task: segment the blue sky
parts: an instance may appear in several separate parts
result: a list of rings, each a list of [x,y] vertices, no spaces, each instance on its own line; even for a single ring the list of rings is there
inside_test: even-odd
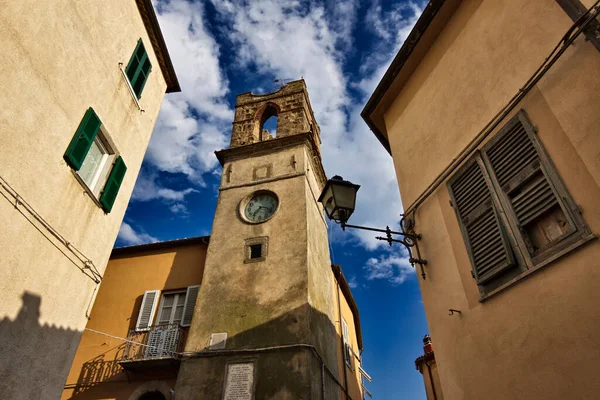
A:
[[[402,210],[392,160],[359,116],[362,108],[425,6],[425,1],[300,0],[296,1],[254,0],[216,0],[192,2],[185,0],[155,0],[154,4],[183,92],[166,96],[116,244],[122,246],[210,234],[221,170],[213,152],[228,146],[236,94],[249,91],[260,93],[277,89],[274,79],[305,79],[316,118],[321,128],[323,162],[328,176],[339,175],[361,185],[351,223],[379,227],[396,227]],[[364,341],[363,366],[374,379],[368,386],[376,399],[425,399],[422,377],[414,368],[413,360],[422,354],[422,337],[428,331],[415,272],[407,262],[405,254],[398,245],[391,247],[374,239],[373,232],[342,230],[332,225],[330,232],[333,261],[342,265],[360,309]]]

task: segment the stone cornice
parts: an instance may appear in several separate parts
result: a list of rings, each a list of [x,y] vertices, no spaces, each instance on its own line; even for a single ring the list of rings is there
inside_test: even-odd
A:
[[[251,156],[265,154],[277,150],[292,147],[301,144],[306,144],[311,154],[311,161],[313,165],[316,177],[321,187],[323,187],[327,179],[317,145],[314,141],[314,135],[310,132],[307,132],[255,143],[223,150],[215,151],[216,156],[222,166],[227,162],[237,159],[244,158]]]

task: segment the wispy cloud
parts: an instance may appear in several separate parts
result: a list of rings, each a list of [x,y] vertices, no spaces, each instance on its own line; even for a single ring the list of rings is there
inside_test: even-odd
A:
[[[189,212],[187,208],[184,204],[180,203],[175,203],[169,207],[170,211],[174,213],[174,214],[189,215]]]
[[[151,243],[159,241],[158,239],[144,232],[140,231],[136,231],[129,223],[123,222],[119,230],[118,239],[128,245],[136,245],[140,244]]]
[[[155,2],[160,23],[183,92],[167,96],[163,103],[148,150],[146,158],[155,168],[161,171],[184,174],[190,178],[190,184],[203,186],[202,174],[213,171],[217,164],[213,151],[225,147],[233,116],[233,110],[224,97],[228,92],[228,81],[219,64],[220,49],[215,39],[204,26],[204,3],[178,0]]]
[[[169,202],[179,201],[180,202],[184,200],[185,196],[193,192],[197,192],[197,190],[193,188],[188,188],[181,190],[176,190],[160,186],[157,182],[157,175],[152,173],[149,174],[142,171],[138,177],[132,196],[132,201],[147,201],[157,199]]]
[[[366,280],[385,280],[395,286],[402,284],[410,277],[414,275],[414,271],[407,258],[400,257],[395,255],[383,255],[377,258],[369,258],[363,268]]]

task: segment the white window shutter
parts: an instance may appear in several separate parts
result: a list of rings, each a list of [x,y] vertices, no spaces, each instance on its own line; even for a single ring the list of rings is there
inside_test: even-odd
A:
[[[198,294],[200,286],[198,284],[193,286],[189,286],[187,289],[184,307],[183,312],[183,316],[181,322],[181,327],[189,327],[191,323]]]
[[[160,293],[160,290],[150,290],[145,292],[142,301],[136,325],[136,331],[144,331],[149,329],[152,324],[156,310]]]

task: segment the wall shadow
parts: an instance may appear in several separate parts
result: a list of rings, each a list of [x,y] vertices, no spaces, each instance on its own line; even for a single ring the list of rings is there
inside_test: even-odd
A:
[[[175,389],[176,399],[199,398],[210,400],[221,400],[223,395],[227,363],[249,360],[254,361],[256,373],[255,399],[284,399],[307,398],[318,400],[343,399],[344,373],[339,367],[336,355],[341,355],[342,338],[336,331],[334,324],[327,315],[312,307],[308,303],[304,305],[267,322],[228,338],[225,352],[206,352],[185,358],[182,362]],[[293,347],[263,351],[247,351],[252,349],[277,346],[295,345],[299,343],[314,345],[325,364],[327,370],[322,374],[320,357],[309,348]],[[347,386],[351,389],[360,387],[360,383],[352,371],[347,370]],[[237,353],[231,352],[232,348],[241,351]],[[354,362],[355,368],[358,368],[358,362]],[[298,327],[298,322],[302,323],[303,327]],[[320,331],[318,339],[316,331]]]
[[[29,292],[24,292],[22,296],[22,307],[14,320],[7,318],[0,319],[0,397],[4,399],[55,399],[59,398],[82,333],[76,330],[67,329],[45,324],[40,324],[39,320],[41,315],[40,310],[42,299],[39,295]]]

